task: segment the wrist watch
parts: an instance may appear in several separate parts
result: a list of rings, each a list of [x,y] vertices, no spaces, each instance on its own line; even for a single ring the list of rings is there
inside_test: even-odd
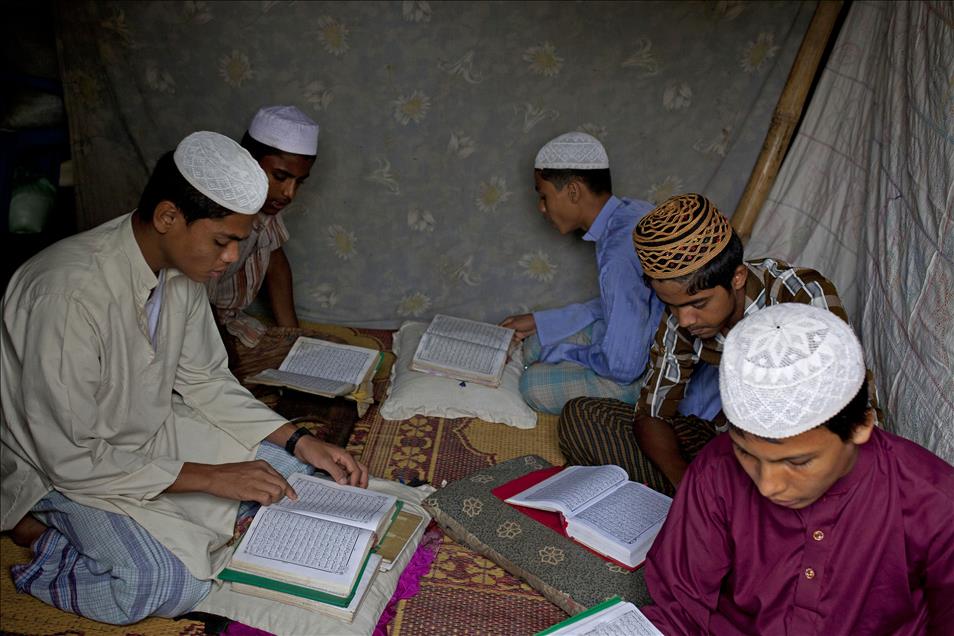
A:
[[[289,437],[284,446],[285,450],[291,455],[294,456],[294,450],[302,436],[311,435],[310,431],[305,427],[300,427]]]

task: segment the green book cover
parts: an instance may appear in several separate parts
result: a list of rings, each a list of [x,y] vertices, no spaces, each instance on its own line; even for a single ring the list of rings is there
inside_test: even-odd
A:
[[[539,632],[534,636],[545,636],[571,624],[575,623],[617,604],[622,602],[621,598],[617,596],[609,599],[561,622]]]
[[[371,552],[366,557],[355,581],[347,596],[341,596],[259,575],[231,569],[227,567],[218,574],[219,580],[242,583],[329,604],[338,607],[347,607],[352,600],[369,561]]]

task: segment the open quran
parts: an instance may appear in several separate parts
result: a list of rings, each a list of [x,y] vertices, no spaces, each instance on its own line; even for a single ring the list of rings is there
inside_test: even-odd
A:
[[[370,394],[370,381],[381,359],[381,351],[302,336],[298,338],[278,369],[268,369],[244,379],[246,383],[263,384],[289,388],[326,397],[347,396],[354,394],[363,388],[365,393]]]
[[[560,513],[564,519],[566,535],[579,543],[630,569],[634,568],[643,562],[668,513],[672,499],[641,484],[629,481],[626,471],[615,465],[599,466],[571,466],[516,495],[505,499],[510,504]]]
[[[412,370],[435,374],[494,387],[499,386],[515,330],[487,323],[437,314],[423,334],[410,366]]]
[[[286,498],[275,504],[260,508],[226,568],[219,573],[218,578],[240,585],[235,590],[248,593],[248,586],[346,609],[355,599],[363,581],[365,589],[378,566],[380,556],[371,564],[371,551],[401,509],[401,503],[395,497],[355,487],[340,485],[330,480],[296,474],[288,479],[298,496],[297,502]],[[259,594],[275,598],[275,594]]]

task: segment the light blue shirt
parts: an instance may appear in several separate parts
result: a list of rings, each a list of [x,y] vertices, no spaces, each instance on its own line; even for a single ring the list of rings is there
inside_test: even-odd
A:
[[[664,307],[646,283],[632,241],[631,234],[636,222],[655,207],[651,203],[610,196],[583,239],[595,243],[600,296],[589,301],[533,313],[541,345],[541,362],[554,363],[569,361],[585,366],[599,375],[625,385],[633,382],[645,371],[650,347],[661,317]],[[591,344],[579,344],[562,341],[592,324]]]

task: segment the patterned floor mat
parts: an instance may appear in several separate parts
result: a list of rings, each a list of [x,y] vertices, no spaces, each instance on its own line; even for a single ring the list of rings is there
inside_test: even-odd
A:
[[[349,450],[367,464],[372,474],[407,482],[417,477],[436,486],[461,478],[477,470],[520,455],[537,454],[556,464],[564,462],[557,445],[556,416],[540,416],[536,429],[523,430],[470,418],[452,419],[418,416],[402,421],[383,420],[375,408],[356,424]],[[566,614],[528,586],[489,560],[445,537],[431,570],[422,580],[419,595],[399,604],[398,611],[390,627],[390,636],[429,636],[437,634],[509,636],[534,633],[565,618]]]

